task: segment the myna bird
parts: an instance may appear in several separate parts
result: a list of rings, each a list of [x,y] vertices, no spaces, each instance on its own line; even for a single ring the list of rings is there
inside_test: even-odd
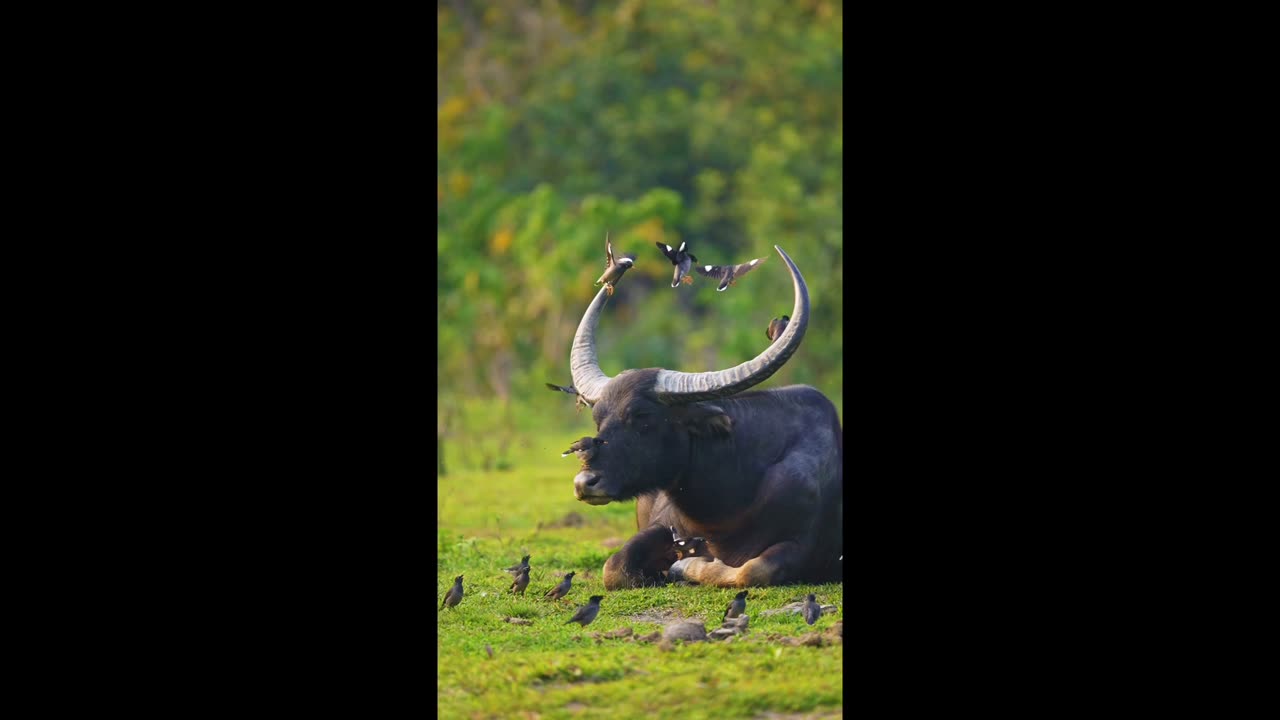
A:
[[[725,290],[731,285],[736,284],[736,280],[768,259],[768,257],[754,259],[746,263],[735,265],[716,266],[712,265],[700,266],[696,268],[697,272],[705,276],[716,278],[720,281],[717,291],[721,292]]]
[[[514,581],[511,587],[511,591],[515,594],[523,595],[529,583],[529,567],[525,566],[521,571],[517,573]]]
[[[731,618],[735,618],[741,615],[745,612],[746,603],[746,599],[748,592],[744,590],[739,592],[727,607],[726,612],[721,621]]]
[[[561,458],[566,457],[571,454],[578,454],[581,459],[585,461],[590,460],[594,455],[596,448],[607,443],[607,442],[594,437],[584,437],[572,444],[569,449],[562,453]]]
[[[572,385],[566,386],[560,386],[547,382],[546,385],[549,389],[576,396],[576,405],[579,413],[583,407],[591,407],[591,405]]]
[[[689,557],[705,557],[712,560],[710,553],[707,547],[706,541],[703,537],[684,538],[680,537],[673,525],[669,527],[672,534],[673,544],[677,557],[677,561]]]
[[[802,610],[805,621],[810,625],[813,625],[821,615],[821,609],[815,600],[815,593],[808,594]]]
[[[597,617],[600,607],[599,603],[603,598],[603,596],[596,595],[589,597],[589,603],[578,608],[570,620],[569,619],[565,624],[577,622],[583,627],[589,624]]]
[[[564,576],[563,580],[544,595],[544,598],[555,600],[563,598],[570,591],[572,578],[576,573],[576,571],[571,571]]]
[[[463,575],[455,576],[454,584],[446,594],[442,603],[441,608],[456,606],[461,600],[463,596]]]
[[[599,285],[603,282],[608,295],[612,296],[615,286],[625,272],[633,266],[634,262],[633,258],[625,257],[615,259],[611,245],[606,234],[607,261],[605,273],[593,284]]]
[[[771,343],[776,341],[782,334],[785,330],[790,319],[788,315],[784,315],[779,318],[773,318],[770,322],[766,331],[766,335],[771,341]]]
[[[686,251],[687,242],[682,242],[677,250],[661,242],[655,242],[658,248],[670,261],[674,267],[673,281],[671,287],[676,289],[682,281],[686,284],[692,284],[693,278],[688,275],[692,263],[697,261],[696,257]]]
[[[523,570],[528,570],[530,566],[529,561],[531,556],[526,554],[522,558],[520,562],[510,567],[505,569],[505,571],[514,575],[518,575]]]

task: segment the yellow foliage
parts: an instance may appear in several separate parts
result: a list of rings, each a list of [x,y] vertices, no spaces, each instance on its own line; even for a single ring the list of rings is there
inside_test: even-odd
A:
[[[448,180],[450,193],[455,197],[465,196],[471,187],[471,177],[460,171],[455,170],[450,175]]]
[[[495,255],[503,255],[509,248],[513,239],[513,232],[508,228],[504,227],[494,234],[491,239],[490,244],[491,253]]]
[[[469,104],[465,97],[455,96],[447,100],[438,111],[438,122],[443,125],[451,123],[456,120],[464,114],[468,108]]]
[[[634,232],[645,238],[649,242],[665,242],[665,234],[661,218],[654,217],[645,221],[634,229]]]

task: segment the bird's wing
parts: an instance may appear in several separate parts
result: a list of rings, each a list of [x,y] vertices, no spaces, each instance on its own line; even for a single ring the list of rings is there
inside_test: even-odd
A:
[[[754,269],[769,258],[764,258],[756,258],[746,263],[735,265],[733,268],[735,278],[740,277]]]
[[[608,233],[606,239],[607,256],[606,265],[606,269],[610,267],[614,264],[614,257],[612,252],[611,243],[608,238]]]
[[[695,267],[695,270],[700,274],[709,277],[718,278],[723,276],[727,271],[727,266],[707,265],[700,265]]]
[[[577,390],[572,386],[564,387],[547,382],[545,384],[549,389],[566,393],[576,395],[578,394]]]
[[[678,253],[669,246],[664,243],[655,241],[655,244],[658,248],[674,265],[678,260]]]

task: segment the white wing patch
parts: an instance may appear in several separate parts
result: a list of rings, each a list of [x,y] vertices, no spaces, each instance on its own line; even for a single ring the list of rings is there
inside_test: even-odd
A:
[[[748,264],[751,266],[753,266],[759,262],[759,259],[754,259]]]
[[[710,271],[711,270],[713,266],[708,265],[704,267],[706,271]]]
[[[672,250],[672,249],[669,245],[665,245],[667,251],[669,254]]]
[[[686,243],[682,241],[681,247],[680,245],[679,251],[683,252],[685,248]],[[669,246],[668,245],[668,250],[670,250]]]

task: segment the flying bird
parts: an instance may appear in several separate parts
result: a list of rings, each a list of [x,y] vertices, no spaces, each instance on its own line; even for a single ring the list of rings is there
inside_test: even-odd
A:
[[[529,567],[525,566],[517,573],[514,581],[510,589],[515,594],[523,595],[529,583]]]
[[[544,598],[555,600],[563,598],[567,595],[571,588],[572,577],[576,574],[576,571],[571,571],[564,576],[563,580],[544,595]]]
[[[771,341],[771,343],[776,341],[784,332],[790,320],[789,316],[784,315],[779,318],[773,318],[770,322],[766,331],[766,335]]]
[[[815,594],[809,593],[803,606],[803,615],[805,620],[809,625],[813,625],[821,615],[821,608],[815,601]]]
[[[510,567],[505,569],[505,571],[514,575],[518,575],[521,571],[530,569],[529,560],[531,556],[526,554],[522,558],[520,562]]]
[[[591,405],[572,385],[566,386],[560,386],[547,382],[546,385],[549,389],[566,393],[576,397],[576,403],[579,413],[583,407],[591,407]]]
[[[584,437],[572,444],[569,449],[562,453],[561,458],[566,457],[571,454],[578,454],[585,462],[591,459],[599,446],[607,444],[607,442],[595,437]]]
[[[607,259],[605,272],[594,284],[599,285],[603,282],[608,295],[612,296],[615,286],[622,276],[634,263],[634,258],[624,257],[615,260],[611,245],[606,234]]]
[[[583,627],[589,624],[595,619],[599,612],[600,608],[600,602],[604,596],[594,595],[589,598],[589,603],[578,608],[572,617],[565,624],[577,622]]]
[[[656,246],[670,261],[674,267],[673,281],[671,287],[676,289],[682,281],[686,284],[692,284],[693,279],[688,273],[693,262],[697,262],[697,257],[686,251],[687,243],[682,241],[678,249],[674,249],[669,245],[659,242],[655,242]]]
[[[743,264],[719,266],[709,265],[695,267],[698,273],[709,277],[716,278],[720,281],[717,291],[721,292],[725,290],[731,285],[736,284],[736,280],[744,275],[769,258],[757,258]]]
[[[748,592],[744,590],[739,592],[728,606],[722,621],[731,618],[735,618],[741,615],[745,612],[746,603],[746,599]]]
[[[444,598],[440,609],[444,609],[446,606],[451,607],[457,606],[463,596],[463,576],[459,575],[454,579],[454,584],[446,594]]]

